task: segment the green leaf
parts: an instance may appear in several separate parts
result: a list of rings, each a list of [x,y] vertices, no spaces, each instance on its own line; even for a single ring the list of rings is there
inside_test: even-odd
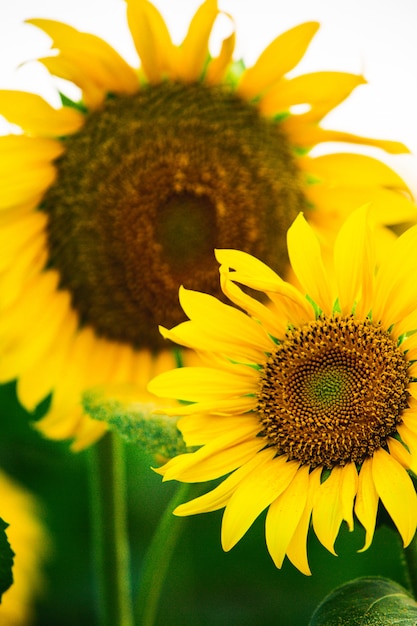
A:
[[[0,603],[3,593],[13,584],[13,576],[12,572],[14,552],[12,550],[8,541],[5,530],[9,525],[4,520],[0,518]]]
[[[417,603],[405,589],[391,580],[377,577],[360,578],[347,583],[331,592],[316,609],[308,626],[389,626],[393,625],[404,626],[417,626]]]
[[[115,431],[127,441],[141,446],[148,454],[161,456],[165,459],[169,459],[188,450],[176,425],[177,418],[153,412],[158,407],[153,403],[139,403],[125,398],[116,389],[113,397],[108,389],[95,388],[84,393],[82,400],[83,409],[91,418],[107,422],[110,428]]]

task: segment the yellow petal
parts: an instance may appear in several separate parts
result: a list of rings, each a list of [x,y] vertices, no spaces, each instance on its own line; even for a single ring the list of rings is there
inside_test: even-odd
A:
[[[36,319],[45,308],[53,293],[55,292],[59,282],[59,275],[55,270],[50,270],[39,275],[35,275],[31,280],[27,281],[25,288],[20,297],[12,306],[5,308],[0,317],[0,339],[3,350],[9,344],[13,345],[17,337],[21,336],[22,328],[26,328],[25,322],[29,319]]]
[[[391,189],[378,189],[372,196],[372,201],[370,205],[370,217],[378,224],[384,224],[388,225],[395,224],[399,224],[402,222],[415,222],[417,217],[417,206],[410,198],[403,194]]]
[[[216,250],[216,258],[221,264],[220,270],[222,290],[233,299],[233,295],[238,296],[236,303],[244,307],[263,323],[274,325],[273,313],[272,317],[265,311],[254,305],[252,301],[236,291],[231,289],[228,283],[232,281],[237,282],[257,290],[264,291],[280,310],[281,317],[275,321],[279,328],[284,323],[286,328],[288,321],[311,318],[312,310],[308,303],[297,288],[281,279],[272,269],[251,255],[237,250]],[[256,312],[260,313],[262,311],[262,315],[257,316]]]
[[[82,410],[80,405],[73,401],[53,410],[51,410],[40,420],[34,423],[34,427],[43,435],[50,439],[59,440],[72,438],[75,434],[78,427],[82,419]]]
[[[170,480],[175,479],[184,482],[203,482],[221,477],[233,471],[253,458],[263,447],[265,443],[262,438],[256,438],[256,428],[252,428],[252,432],[240,431],[236,433],[229,433],[206,445],[194,453],[180,455],[171,460],[159,473],[164,472],[164,480]]]
[[[280,277],[269,267],[264,263],[258,259],[247,253],[239,250],[227,249],[216,249],[215,254],[216,258],[219,263],[227,268],[233,269],[241,276],[246,276],[248,280],[256,279],[269,286],[271,292],[277,284],[281,281]]]
[[[64,144],[56,140],[47,138],[35,138],[22,135],[9,135],[0,137],[0,159],[1,173],[8,171],[12,171],[16,168],[20,168],[48,163],[50,163],[64,152]]]
[[[32,93],[19,91],[5,90],[0,90],[0,115],[3,115],[10,123],[18,125],[27,133],[39,136],[52,137],[59,137],[77,132],[83,125],[85,121],[84,115],[72,108],[66,107],[55,109],[50,105],[39,95]]]
[[[379,498],[374,483],[372,475],[372,458],[367,458],[363,463],[359,473],[358,488],[354,509],[357,517],[365,529],[366,533],[365,543],[363,547],[360,551],[365,551],[371,545],[375,529]]]
[[[397,322],[391,332],[393,338],[397,339],[405,333],[409,333],[417,329],[417,309],[407,315]],[[416,359],[415,351],[417,338],[414,334],[407,337],[406,341],[401,347],[405,350],[410,351],[409,357],[411,361]]]
[[[74,452],[79,452],[87,448],[93,444],[103,436],[107,429],[107,424],[90,418],[87,416],[83,416],[73,436],[74,441],[71,445],[71,450]]]
[[[226,415],[210,415],[198,413],[181,419],[177,423],[178,428],[182,434],[187,446],[200,446],[215,440],[218,437],[233,431],[236,432],[243,427],[250,430],[258,418],[252,414],[245,416],[241,414],[235,415],[226,414]]]
[[[73,311],[69,311],[60,331],[59,340],[53,350],[50,350],[48,354],[42,361],[42,368],[37,364],[25,370],[19,377],[17,384],[17,395],[21,404],[29,411],[33,411],[40,402],[51,392],[59,377],[67,358],[78,324],[78,319]]]
[[[148,386],[148,390],[159,397],[173,398],[191,402],[219,399],[249,394],[256,391],[256,382],[251,382],[239,375],[234,375],[230,373],[211,368],[197,367],[185,367],[161,374],[153,379]]]
[[[369,210],[370,218],[377,224],[385,224],[390,225],[415,220],[417,215],[417,207],[407,196],[390,189],[382,189],[378,186],[330,186],[317,184],[309,187],[308,192],[309,200],[323,212],[338,212],[342,220],[352,211],[365,204],[369,203]],[[329,220],[329,215],[322,215],[325,220]]]
[[[89,360],[89,368],[85,371],[82,390],[101,385],[105,383],[111,383],[114,369],[117,359],[119,348],[119,343],[96,337],[94,348]]]
[[[48,219],[46,214],[41,212],[31,212],[18,219],[9,222],[9,224],[0,226],[0,248],[2,252],[0,259],[0,272],[8,268],[15,260],[16,255],[22,248],[27,246],[31,241],[44,231],[47,225]]]
[[[218,85],[222,80],[227,69],[232,60],[232,57],[235,46],[236,38],[234,30],[228,37],[223,40],[219,56],[210,60],[204,80],[205,83],[211,85]]]
[[[196,12],[190,24],[188,32],[181,45],[178,55],[178,61],[175,70],[176,76],[180,79],[188,82],[198,80],[202,73],[209,54],[208,47],[209,40],[214,22],[219,13],[217,4],[217,0],[205,0]]]
[[[239,310],[223,303],[211,295],[185,289],[181,286],[179,294],[180,303],[186,315],[200,328],[207,334],[220,341],[245,344],[251,348],[255,345],[260,351],[269,351],[272,343],[261,326]]]
[[[327,314],[331,314],[333,305],[333,300],[327,274],[322,259],[320,245],[313,231],[301,213],[299,215],[287,232],[288,251],[292,267],[305,293]]]
[[[111,380],[114,385],[123,384],[129,382],[133,382],[133,350],[131,346],[127,344],[117,344],[117,352],[113,359]]]
[[[17,341],[9,349],[4,351],[0,365],[0,381],[5,382],[17,377],[28,368],[42,361],[42,357],[58,339],[60,327],[69,310],[70,302],[70,295],[67,291],[54,292],[48,299],[39,314],[35,317],[27,319],[25,327]]]
[[[97,345],[97,340],[91,328],[85,326],[75,337],[72,343],[64,365],[56,384],[49,411],[43,419],[36,423],[36,428],[46,436],[55,439],[62,439],[74,437],[83,417],[80,401],[81,392],[85,389],[85,383]]]
[[[286,457],[282,456],[271,460],[267,459],[265,463],[240,482],[228,503],[224,512],[222,524],[222,545],[224,550],[228,551],[238,542],[262,511],[286,489],[293,479],[297,471],[299,464],[293,461],[287,462]]]
[[[72,82],[80,88],[82,92],[82,100],[87,107],[94,110],[98,108],[103,102],[106,96],[108,90],[96,83],[90,76],[86,75],[76,63],[69,60],[61,55],[39,58],[36,60],[40,63],[53,75],[59,78]]]
[[[82,409],[80,405],[68,405],[61,408],[60,412],[55,411],[53,412],[49,411],[44,417],[33,424],[34,428],[43,436],[49,439],[58,441],[68,439],[70,439],[75,436],[76,431],[82,418]]]
[[[220,337],[218,338],[195,327],[194,322],[184,322],[175,327],[171,330],[160,328],[161,336],[183,346],[191,348],[201,351],[217,352],[226,355],[231,358],[247,361],[254,363],[258,363],[263,360],[264,354],[261,349],[254,346],[249,346],[244,343],[239,342],[239,338],[230,337],[229,341]]]
[[[307,157],[299,159],[298,163],[301,167],[320,180],[330,185],[337,184],[337,185],[368,186],[375,185],[410,192],[404,180],[386,164],[369,156],[351,153],[336,153],[315,157],[316,158]]]
[[[186,405],[181,405],[180,410],[177,404],[168,407],[164,405],[163,412],[168,415],[178,416],[179,412],[182,416],[194,416],[200,412],[209,413],[212,415],[232,415],[236,414],[241,415],[256,410],[257,402],[255,396],[246,396],[235,398],[202,402]],[[187,445],[195,445],[191,443]]]
[[[384,320],[387,326],[402,320],[406,316],[410,315],[415,310],[416,284],[414,277],[417,267],[417,260],[415,253],[417,242],[417,226],[414,226],[403,233],[392,245],[389,258],[384,258],[379,267],[375,283],[375,293],[373,309],[376,319]]]
[[[342,487],[340,495],[341,500],[342,516],[346,522],[350,531],[353,531],[354,527],[353,512],[353,504],[358,488],[358,474],[354,463],[349,463],[342,467]]]
[[[276,566],[280,568],[284,559],[288,546],[295,531],[299,523],[305,507],[307,499],[309,480],[309,470],[308,466],[304,466],[298,469],[292,481],[283,493],[272,502],[269,508],[266,519],[266,539],[268,550]]]
[[[411,381],[408,386],[408,390],[412,397],[408,398],[408,403],[410,408],[403,411],[402,416],[403,418],[407,417],[407,420],[411,414],[413,420],[415,420],[417,415],[417,411],[416,407],[412,405],[412,402],[415,401],[415,396],[417,392],[417,381]],[[411,355],[407,352],[407,356],[415,358],[416,356],[415,352]],[[417,364],[413,363],[413,367]]]
[[[402,142],[380,139],[349,133],[345,131],[339,131],[322,128],[315,123],[311,121],[310,114],[296,115],[285,119],[282,123],[282,130],[291,138],[291,142],[301,148],[310,148],[319,143],[328,142],[351,143],[361,145],[371,146],[382,149],[391,154],[400,154],[409,153],[410,151]],[[314,108],[311,112],[311,116],[315,115]],[[321,112],[320,108],[317,117],[321,117]]]
[[[97,345],[97,339],[93,331],[90,327],[84,327],[77,335],[71,346],[71,352],[69,356],[52,401],[52,406],[67,403],[70,405],[75,402],[78,402],[77,393],[84,388],[85,381],[87,373],[91,366],[92,355],[96,349]]]
[[[288,318],[285,310],[280,315],[270,307],[266,306],[251,296],[247,294],[234,283],[232,277],[234,276],[222,266],[220,269],[221,285],[222,291],[231,301],[249,314],[261,323],[266,332],[275,337],[279,337],[285,334],[288,324]]]
[[[393,437],[388,437],[387,441],[389,453],[396,461],[406,469],[410,469],[414,471],[415,462],[412,456],[402,443]]]
[[[236,470],[224,480],[214,489],[207,493],[177,507],[174,511],[175,515],[183,516],[214,511],[224,507],[228,502],[241,481],[266,462],[272,459],[274,455],[274,451],[270,448],[259,452],[250,460]]]
[[[37,198],[47,190],[55,180],[57,175],[56,169],[53,164],[38,164],[27,169],[11,171],[7,177],[5,171],[5,176],[0,176],[0,190],[1,202],[4,206],[8,207],[13,204],[18,204],[23,203],[33,198]]]
[[[332,554],[336,555],[334,548],[334,544],[343,520],[343,514],[341,496],[343,485],[343,475],[341,467],[334,467],[331,472],[330,476],[320,486],[317,491],[313,507],[312,516],[314,530],[319,540]]]
[[[138,90],[138,80],[134,71],[114,49],[105,41],[95,35],[82,32],[67,24],[51,20],[38,18],[27,20],[27,22],[40,28],[52,38],[54,47],[60,50],[63,58],[82,72],[86,78],[102,87],[108,92],[132,94]]]
[[[359,85],[367,82],[362,76],[341,72],[327,72],[323,71],[306,74],[288,80],[284,80],[272,88],[262,99],[259,105],[260,110],[265,114],[275,114],[279,112],[288,111],[290,107],[294,105],[307,104],[311,105],[314,112],[314,120],[318,120],[339,104]],[[310,115],[305,114],[302,120],[309,119]]]
[[[26,199],[19,201],[16,197],[2,198],[0,195],[0,218],[11,214],[12,213],[15,215],[22,215],[31,211],[39,206],[42,199],[44,195],[44,191],[34,195],[33,194],[29,195]]]
[[[46,246],[46,234],[42,232],[33,238],[21,251],[15,262],[0,276],[0,310],[13,305],[17,298],[21,296],[27,285],[27,282],[38,275],[45,266],[48,256]]]
[[[366,315],[369,311],[372,303],[374,270],[375,266],[373,240],[371,236],[371,230],[368,224],[368,207],[364,206],[353,213],[345,222],[336,239],[334,250],[334,263],[338,297],[342,314],[349,315],[355,303],[360,299],[360,304],[356,311],[357,315]]]
[[[309,475],[309,479],[307,496],[307,500],[301,518],[287,547],[287,556],[294,566],[306,575],[312,575],[308,563],[307,550],[307,539],[310,526],[310,521],[313,504],[316,497],[316,493],[320,486],[321,474],[322,468],[315,468]]]
[[[278,82],[282,77],[296,66],[304,55],[312,39],[319,27],[318,22],[308,22],[292,28],[275,39],[262,53],[254,65],[244,72],[237,91],[242,98],[250,99],[258,95]]]
[[[170,76],[172,66],[176,66],[175,62],[177,51],[176,47],[172,43],[168,29],[161,15],[154,5],[147,0],[127,0],[127,17],[130,31],[137,51],[142,62],[142,66],[148,80],[153,83],[158,82],[162,79],[164,75]]]
[[[397,450],[392,452],[393,456],[405,467],[410,469],[415,474],[417,474],[417,435],[415,423],[416,419],[416,411],[415,409],[411,412],[410,410],[411,415],[404,413],[403,420],[404,420],[402,424],[398,426],[397,431],[410,453],[408,456],[403,454],[402,451],[398,450],[398,446],[395,444]],[[392,441],[390,441],[390,452],[391,454]],[[405,448],[401,443],[397,442],[403,449]]]
[[[377,493],[387,511],[397,528],[403,540],[404,546],[407,546],[411,541],[415,533],[417,522],[417,499],[414,487],[411,479],[404,468],[388,453],[381,448],[372,456],[372,475]]]

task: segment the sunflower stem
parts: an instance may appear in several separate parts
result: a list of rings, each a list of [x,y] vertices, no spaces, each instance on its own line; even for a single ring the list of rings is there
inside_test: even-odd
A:
[[[191,485],[183,483],[179,486],[164,512],[145,555],[136,607],[137,623],[143,626],[154,626],[160,596],[171,559],[181,532],[187,519],[175,517],[171,512],[187,497]]]
[[[93,554],[93,563],[97,584],[97,606],[100,626],[133,626],[129,548],[127,538],[125,465],[122,439],[115,434],[109,432],[90,449],[90,490]]]
[[[417,533],[411,542],[407,547],[403,549],[403,560],[405,563],[408,582],[415,599],[417,599]]]

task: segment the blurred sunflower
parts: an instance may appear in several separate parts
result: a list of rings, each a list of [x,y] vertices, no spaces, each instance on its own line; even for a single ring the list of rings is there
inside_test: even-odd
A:
[[[234,33],[224,39],[218,57],[209,56],[208,40],[219,12],[216,0],[206,0],[195,13],[182,45],[174,45],[161,15],[148,0],[127,0],[127,20],[142,66],[136,72],[103,40],[65,24],[45,19],[28,20],[51,37],[56,54],[38,60],[54,75],[80,87],[83,101],[75,103],[62,95],[63,107],[54,109],[38,95],[14,91],[0,91],[0,113],[23,133],[0,138],[0,157],[2,166],[0,232],[2,255],[0,270],[0,340],[2,351],[0,382],[16,379],[19,401],[31,412],[46,397],[51,396],[49,410],[37,427],[51,438],[73,438],[76,450],[100,437],[106,426],[83,415],[80,400],[83,390],[100,384],[136,384],[146,400],[145,384],[156,371],[174,367],[174,355],[163,346],[155,321],[170,325],[180,322],[182,313],[177,304],[178,284],[202,288],[220,296],[212,248],[238,246],[282,272],[286,266],[285,231],[301,209],[326,242],[332,240],[334,228],[359,202],[373,200],[377,220],[383,225],[410,219],[415,212],[404,181],[380,161],[366,156],[338,153],[311,159],[306,152],[316,144],[327,140],[361,143],[398,153],[406,149],[398,143],[368,139],[320,128],[317,122],[365,81],[361,76],[337,72],[319,72],[288,79],[284,77],[299,63],[319,25],[313,22],[301,24],[275,39],[248,70],[232,60]],[[292,116],[291,107],[306,104],[308,112]]]
[[[417,473],[417,314],[416,309],[417,225],[398,237],[375,275],[374,244],[364,207],[347,218],[335,242],[333,269],[327,273],[317,238],[303,217],[298,216],[288,233],[289,258],[302,290],[282,280],[274,271],[247,253],[233,250],[217,251],[223,291],[241,311],[206,294],[181,289],[181,304],[190,320],[162,333],[167,338],[205,354],[206,367],[188,367],[161,374],[148,385],[158,396],[179,398],[192,403],[171,412],[185,416],[177,423],[188,446],[200,446],[197,451],[177,456],[158,470],[167,481],[200,482],[227,476],[215,489],[175,509],[182,516],[225,508],[222,525],[222,542],[224,550],[232,549],[263,510],[268,509],[265,528],[268,549],[276,565],[281,567],[285,554],[300,571],[310,574],[306,546],[310,520],[320,542],[335,555],[334,544],[343,520],[352,531],[355,515],[366,531],[365,550],[373,539],[379,500],[383,504],[406,545],[412,540],[417,525],[417,496],[407,469]],[[265,293],[271,306],[258,302],[237,284]]]
[[[0,625],[5,626],[27,626],[34,621],[34,600],[42,591],[44,583],[41,567],[50,549],[49,538],[40,520],[38,503],[32,495],[0,470],[0,491],[2,495],[2,503],[0,509],[0,515],[9,525],[6,532],[10,545],[14,553],[13,576],[14,581],[11,587],[3,594],[0,606]]]

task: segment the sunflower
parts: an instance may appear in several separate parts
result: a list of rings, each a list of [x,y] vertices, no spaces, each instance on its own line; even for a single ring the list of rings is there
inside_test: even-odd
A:
[[[50,408],[37,426],[47,436],[58,439],[73,438],[75,450],[88,445],[100,436],[106,426],[83,415],[80,399],[84,390],[100,385],[136,384],[139,399],[146,399],[145,385],[154,372],[174,367],[175,359],[158,334],[156,320],[168,325],[180,323],[182,314],[177,302],[177,286],[200,287],[219,296],[216,266],[212,257],[213,247],[240,247],[282,272],[287,264],[284,232],[301,210],[325,240],[330,242],[334,228],[361,200],[374,200],[376,219],[384,225],[409,219],[415,212],[404,181],[382,162],[364,155],[339,153],[313,158],[307,152],[320,141],[362,143],[396,153],[406,149],[396,142],[374,140],[319,128],[318,121],[365,81],[361,76],[337,72],[318,72],[289,79],[284,76],[299,63],[319,25],[311,21],[297,26],[275,39],[248,70],[233,62],[234,32],[224,39],[218,57],[209,55],[208,42],[219,11],[216,0],[206,0],[195,13],[182,45],[174,45],[161,15],[148,0],[127,0],[127,21],[142,65],[137,71],[101,38],[47,18],[28,20],[51,37],[55,54],[39,60],[52,74],[81,88],[81,102],[74,102],[61,93],[62,107],[56,110],[35,93],[0,91],[0,113],[22,131],[0,139],[0,156],[3,175],[0,223],[1,267],[0,272],[1,382],[17,379],[18,398],[30,412],[47,397]],[[306,104],[309,112],[292,116],[291,107]]]
[[[179,398],[190,403],[172,411],[183,416],[178,424],[187,446],[198,446],[198,450],[177,456],[157,470],[168,480],[199,483],[228,475],[215,489],[175,509],[177,515],[188,515],[225,508],[222,523],[222,547],[228,551],[240,540],[260,513],[267,508],[265,530],[268,550],[277,567],[281,567],[285,554],[300,571],[310,574],[306,546],[310,520],[320,542],[331,552],[343,520],[352,531],[357,518],[366,531],[364,550],[372,543],[379,501],[384,506],[406,545],[412,540],[417,524],[417,496],[408,470],[417,473],[417,358],[416,267],[417,225],[400,235],[375,275],[374,244],[366,207],[352,213],[341,228],[334,245],[334,266],[329,273],[323,263],[319,242],[303,216],[298,216],[288,231],[288,253],[301,289],[281,279],[273,270],[249,254],[234,250],[218,250],[222,289],[239,310],[207,294],[181,289],[181,303],[189,319],[171,330],[162,329],[163,336],[202,353],[207,364],[203,367],[188,367],[160,374],[148,386],[158,396]],[[248,294],[247,287],[268,296],[266,305]]]
[[[0,489],[2,496],[2,504],[0,508],[0,515],[9,525],[6,532],[10,545],[14,553],[13,574],[13,584],[2,596],[0,607],[0,623],[4,626],[26,626],[32,623],[34,615],[34,598],[43,592],[44,578],[40,567],[45,561],[50,551],[50,543],[49,538],[40,518],[39,504],[31,494],[2,471],[0,471]]]

